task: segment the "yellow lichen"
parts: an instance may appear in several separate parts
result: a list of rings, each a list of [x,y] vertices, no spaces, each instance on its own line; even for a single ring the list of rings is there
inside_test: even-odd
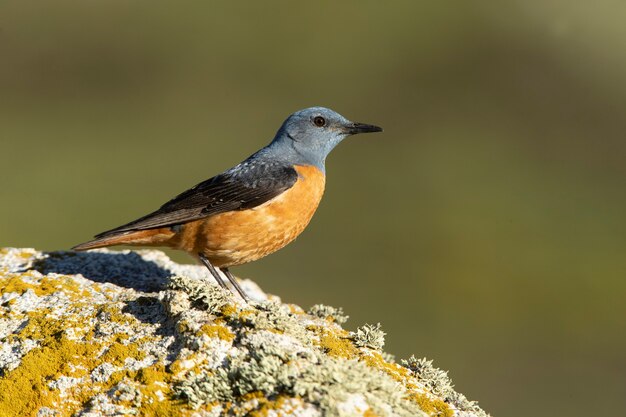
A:
[[[349,358],[353,358],[358,357],[359,351],[350,340],[348,331],[342,330],[330,330],[330,329],[318,326],[309,326],[307,329],[318,334],[319,339],[318,343],[328,355],[336,357]]]
[[[155,395],[149,395],[148,400],[144,400],[139,410],[138,415],[146,417],[177,417],[183,415],[183,409],[185,405],[182,401],[178,400],[166,399],[161,400]]]
[[[30,289],[38,296],[44,296],[53,294],[60,291],[65,292],[73,301],[88,294],[85,289],[83,291],[78,283],[68,276],[48,277],[49,276],[39,277],[29,272],[20,274],[9,274],[8,277],[0,279],[0,293],[16,293],[20,295]],[[24,278],[32,280],[34,282],[27,282]]]
[[[264,396],[256,397],[259,403],[256,409],[249,412],[245,415],[252,417],[267,417],[272,410],[276,416],[291,416],[296,408],[289,400],[297,399],[300,404],[303,401],[298,397],[290,397],[283,395],[279,395],[276,399],[272,400],[265,398]]]
[[[410,394],[409,399],[417,403],[421,410],[433,417],[450,417],[454,416],[454,412],[447,403],[440,399],[432,398],[426,394],[414,392]]]
[[[150,377],[155,379],[149,383],[144,385],[140,390],[144,397],[141,404],[138,414],[142,416],[153,417],[174,417],[182,415],[182,411],[186,405],[182,400],[172,398],[172,394],[169,385],[171,379],[171,375],[163,371],[159,372],[150,372]]]
[[[171,373],[175,375],[182,374],[180,373],[186,372],[190,369],[184,365],[184,361],[180,359],[177,359],[170,364],[168,368]]]
[[[360,358],[362,360],[370,366],[379,369],[392,377],[396,380],[405,384],[407,383],[411,376],[410,371],[406,368],[398,364],[385,361],[381,354],[379,352],[369,351],[366,353],[361,353]]]
[[[287,306],[292,314],[300,315],[304,315],[305,314],[304,310],[300,307],[294,304],[288,304]]]
[[[260,399],[265,398],[265,394],[263,392],[259,391],[255,391],[253,392],[247,393],[240,397],[241,401],[248,401],[256,399]]]
[[[226,317],[235,317],[237,313],[237,307],[233,304],[226,304],[221,310],[221,314]]]
[[[59,400],[57,391],[53,391],[48,388],[48,383],[62,375],[72,374],[72,368],[68,365],[77,359],[90,358],[95,355],[97,347],[92,345],[72,341],[62,335],[49,337],[44,341],[42,347],[33,349],[23,357],[20,366],[0,379],[0,410],[12,410],[13,414],[25,417],[35,415],[40,407],[52,405]]]
[[[191,330],[187,321],[185,320],[179,320],[176,324],[176,330],[180,333],[182,334],[191,331]]]
[[[404,385],[410,393],[408,398],[412,401],[418,404],[421,410],[434,417],[452,417],[454,413],[447,403],[440,399],[432,398],[427,394],[419,390],[417,386],[410,382],[411,378],[411,374],[408,369],[398,364],[385,361],[381,354],[377,352],[369,352],[365,354],[362,353],[360,359],[367,363],[368,365],[384,372]]]
[[[118,340],[110,345],[100,359],[103,362],[109,363],[116,366],[123,366],[127,358],[131,358],[137,360],[141,360],[145,358],[145,354],[139,350],[137,343],[122,344],[119,338]]]
[[[164,366],[161,364],[156,364],[149,368],[143,368],[138,371],[137,376],[137,380],[141,383],[145,385],[150,385],[156,383],[164,382],[171,374],[167,373]]]
[[[113,304],[99,306],[97,315],[106,315],[106,319],[108,322],[112,322],[124,325],[129,325],[137,322],[137,319],[131,315],[120,311],[120,306]]]
[[[202,333],[210,337],[216,337],[222,340],[229,341],[234,341],[235,335],[228,327],[224,325],[214,324],[206,324],[201,327],[199,332],[197,334],[199,337]]]
[[[172,398],[171,385],[173,374],[167,370],[163,364],[156,364],[151,367],[142,369],[137,372],[135,379],[144,386],[140,389],[145,398],[142,403],[138,414],[142,416],[158,417],[181,416],[186,405],[182,400]]]
[[[5,410],[11,410],[11,414],[27,417],[36,415],[40,407],[50,407],[59,411],[62,417],[73,415],[82,405],[99,392],[105,392],[123,380],[136,380],[144,385],[140,390],[142,394],[141,416],[177,416],[181,413],[175,410],[187,407],[178,401],[172,400],[169,385],[171,374],[165,371],[164,366],[157,364],[150,368],[144,368],[138,372],[121,369],[112,373],[105,382],[91,382],[91,371],[106,362],[121,368],[129,358],[139,361],[145,358],[145,353],[141,349],[141,340],[129,343],[127,334],[119,333],[107,339],[94,341],[92,327],[84,326],[79,328],[85,334],[81,335],[70,323],[74,321],[82,323],[89,323],[86,317],[77,315],[73,316],[72,311],[84,311],[87,307],[76,302],[62,320],[56,318],[53,311],[43,310],[27,313],[28,320],[21,330],[10,336],[9,340],[22,340],[29,339],[37,341],[39,345],[26,354],[17,368],[5,374],[0,380],[0,416],[8,415]],[[48,384],[62,376],[66,376],[90,381],[88,384],[80,383],[66,389],[64,400],[60,399],[60,391],[52,388]],[[108,320],[119,323],[130,324],[138,320],[109,306],[92,313],[92,317],[106,309]],[[73,329],[71,339],[65,330],[69,328]]]

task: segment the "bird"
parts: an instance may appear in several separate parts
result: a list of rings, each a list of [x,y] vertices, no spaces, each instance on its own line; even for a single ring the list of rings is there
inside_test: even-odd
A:
[[[72,250],[81,251],[118,245],[169,247],[185,251],[202,263],[222,288],[229,289],[217,269],[219,269],[246,303],[250,299],[237,282],[229,268],[258,260],[282,248],[294,240],[308,225],[320,202],[325,188],[326,176],[325,161],[330,152],[347,137],[358,134],[384,131],[379,126],[351,121],[331,109],[320,107],[311,107],[294,112],[284,121],[271,142],[237,165],[185,191],[161,206],[158,210],[116,228],[97,234],[93,240],[74,246]]]

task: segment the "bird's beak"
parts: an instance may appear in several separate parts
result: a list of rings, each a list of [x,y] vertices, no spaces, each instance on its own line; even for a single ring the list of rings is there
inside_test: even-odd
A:
[[[363,133],[381,132],[384,130],[380,127],[376,126],[362,123],[354,122],[355,123],[348,124],[345,129],[347,133],[351,135]]]

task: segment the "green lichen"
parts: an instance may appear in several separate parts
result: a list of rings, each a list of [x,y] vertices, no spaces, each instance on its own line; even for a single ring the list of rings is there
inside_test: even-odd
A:
[[[189,376],[175,386],[174,391],[177,396],[186,400],[194,409],[198,409],[201,405],[208,405],[219,402],[231,402],[235,400],[230,383],[227,369],[223,368],[219,368],[214,371]]]
[[[361,353],[361,360],[366,363],[371,367],[377,369],[391,377],[406,388],[408,395],[408,399],[417,404],[421,410],[432,416],[443,416],[447,417],[451,416],[452,410],[448,404],[441,399],[431,394],[426,394],[423,388],[413,382],[413,374],[411,370],[394,362],[386,359],[384,353],[374,351],[370,351],[366,353]]]
[[[209,404],[215,402],[232,401],[238,398],[242,398],[256,392],[260,392],[267,396],[280,392],[290,384],[290,380],[296,376],[296,368],[289,365],[296,357],[294,352],[285,346],[281,347],[277,344],[269,343],[268,338],[272,338],[272,333],[266,331],[264,337],[258,337],[257,334],[247,336],[241,340],[241,347],[250,354],[231,357],[226,365],[213,370],[205,371],[187,378],[186,380],[177,386],[176,390],[181,397],[185,398],[196,408],[203,404]]]
[[[376,325],[366,324],[358,328],[356,332],[352,334],[353,339],[356,346],[368,348],[376,350],[380,350],[383,348],[385,340],[384,338],[385,334],[381,329],[380,322]]]
[[[380,416],[389,415],[389,410],[400,416],[415,416],[422,415],[416,403],[410,400],[408,392],[401,388],[393,378],[357,358],[360,353],[347,336],[347,332],[334,333],[323,328],[309,328],[320,335],[320,345],[324,350],[312,350],[308,347],[281,343],[283,336],[266,331],[251,333],[240,340],[240,347],[249,354],[231,357],[222,367],[189,377],[175,388],[178,394],[196,408],[218,403],[241,404],[243,398],[259,391],[266,397],[278,395],[288,398],[300,398],[317,406],[324,416],[340,416],[338,405],[354,395],[362,395],[371,409]]]
[[[392,354],[387,352],[381,352],[381,354],[383,358],[386,362],[392,363],[396,363],[396,360],[395,355]]]
[[[298,370],[293,366],[286,362],[278,356],[267,354],[262,354],[255,357],[238,360],[233,361],[230,369],[229,376],[232,388],[235,395],[241,396],[256,391],[261,391],[266,395],[270,395],[287,391],[293,379],[298,377]]]
[[[307,312],[309,314],[317,317],[336,322],[336,323],[341,324],[345,323],[348,320],[349,316],[344,314],[342,308],[337,308],[329,306],[322,304],[316,304],[311,307]]]
[[[345,400],[351,395],[362,395],[372,410],[377,414],[383,416],[389,415],[390,411],[399,416],[419,416],[424,414],[412,403],[408,400],[406,390],[390,377],[360,361],[355,359],[346,360],[342,358],[337,358],[321,356],[314,365],[306,367],[301,375],[296,380],[293,389],[293,393],[308,401],[319,405],[324,415],[335,416],[340,415],[337,409],[337,405]]]
[[[418,380],[427,387],[428,390],[434,394],[441,397],[446,398],[454,391],[453,386],[447,372],[434,367],[432,361],[425,358],[419,359],[412,355],[408,360],[402,360],[402,364],[414,373]]]
[[[244,325],[259,330],[268,330],[274,332],[284,333],[303,341],[307,339],[305,326],[300,322],[298,314],[294,314],[288,306],[274,301],[265,301],[254,305],[254,310],[249,310],[243,311],[239,318],[240,322]]]
[[[183,276],[175,276],[170,279],[168,288],[172,290],[179,290],[184,292],[194,304],[198,308],[205,310],[210,314],[219,314],[227,306],[233,303],[232,295],[222,288],[216,285],[209,284],[208,282]]]
[[[408,360],[402,360],[403,366],[410,370],[412,374],[435,398],[430,398],[431,402],[437,403],[438,400],[446,404],[453,404],[457,410],[466,412],[470,412],[480,417],[486,417],[489,415],[481,409],[476,402],[468,400],[464,395],[455,391],[447,372],[433,366],[433,361],[425,358],[419,359],[412,355]],[[422,399],[430,397],[422,395]]]
[[[423,415],[421,410],[446,416],[450,409],[445,403],[438,403],[428,397],[423,397],[406,382],[411,378],[411,371],[397,364],[387,362],[376,349],[380,349],[384,341],[384,334],[379,326],[365,325],[352,334],[342,329],[309,325],[305,329],[294,312],[285,306],[274,302],[266,302],[241,311],[238,317],[230,319],[243,325],[246,330],[238,343],[238,347],[248,354],[232,356],[220,367],[189,374],[175,389],[176,394],[195,408],[208,407],[217,404],[231,404],[231,411],[236,414],[243,410],[244,399],[260,391],[265,398],[277,395],[287,398],[300,398],[319,407],[323,415],[339,416],[339,404],[354,395],[362,395],[370,408],[370,415],[388,416],[390,410],[401,416]],[[299,347],[282,344],[280,337],[290,337],[296,342],[304,343]],[[256,415],[267,409],[267,404],[260,404]],[[360,351],[359,346],[374,350]],[[309,350],[315,345],[319,350]]]
[[[322,356],[314,356],[308,366],[297,365],[292,362],[285,362],[277,356],[262,356],[258,358],[232,362],[224,368],[218,368],[216,371],[188,379],[177,387],[178,394],[196,408],[216,403],[235,402],[249,394],[261,391],[265,396],[280,395],[292,398],[300,398],[319,407],[322,415],[333,417],[341,415],[338,406],[352,395],[362,395],[375,413],[381,416],[389,415],[390,408],[397,415],[406,417],[423,415],[416,405],[409,399],[407,394],[393,379],[357,360],[347,360]]]

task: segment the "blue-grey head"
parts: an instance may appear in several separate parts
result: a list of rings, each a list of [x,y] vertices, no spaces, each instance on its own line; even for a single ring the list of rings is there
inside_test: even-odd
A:
[[[335,146],[349,136],[361,133],[381,132],[382,128],[372,125],[350,121],[341,115],[327,108],[321,107],[312,107],[295,112],[285,120],[268,149],[274,153],[279,154],[293,164],[315,165],[323,171],[325,159]]]

